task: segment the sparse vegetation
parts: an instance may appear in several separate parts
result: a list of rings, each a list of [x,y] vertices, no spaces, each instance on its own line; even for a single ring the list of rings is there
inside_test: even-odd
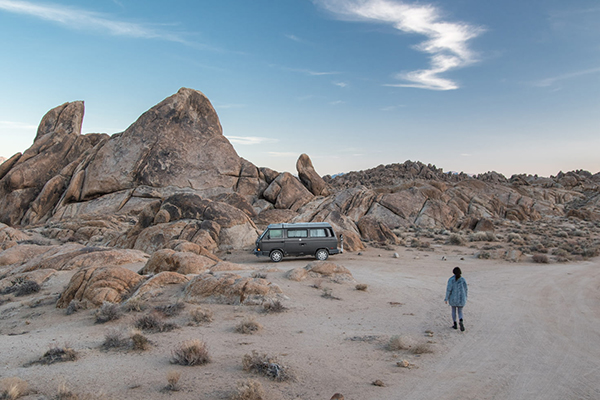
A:
[[[142,334],[142,333],[138,331],[133,331],[130,337],[132,345],[132,350],[139,351],[144,351],[149,349],[150,347],[150,342],[147,337]]]
[[[167,317],[171,317],[179,315],[183,310],[185,308],[185,304],[182,302],[176,302],[176,303],[154,307],[155,310],[160,313]]]
[[[532,256],[532,260],[536,263],[549,263],[549,259],[547,255],[545,254],[535,254]]]
[[[172,370],[167,373],[167,384],[164,389],[168,391],[179,391],[180,389],[178,383],[181,377],[181,372]]]
[[[247,334],[253,334],[259,331],[263,328],[261,324],[256,321],[253,317],[249,317],[247,318],[246,318],[242,321],[235,327],[235,331],[238,333]]]
[[[485,241],[489,242],[496,241],[496,237],[494,233],[490,231],[482,231],[480,232],[475,232],[470,234],[469,237],[469,241],[473,242],[478,241]]]
[[[102,306],[98,309],[95,315],[96,320],[94,321],[98,324],[102,324],[111,321],[119,319],[122,315],[121,309],[120,309],[119,305],[113,303],[107,302],[103,302]]]
[[[330,288],[323,288],[322,290],[321,297],[328,299],[336,300],[340,300],[342,299],[333,295],[333,290]]]
[[[73,299],[69,304],[65,311],[67,315],[72,315],[72,314],[77,312],[80,310],[85,308],[83,303],[77,300]]]
[[[17,297],[20,297],[39,292],[41,289],[40,285],[36,282],[28,279],[18,278],[11,282],[11,286],[7,287],[0,292],[0,294],[13,294]]]
[[[280,300],[273,300],[275,301],[270,301],[263,303],[262,310],[266,313],[280,313],[284,312],[288,310],[288,308],[284,306]]]
[[[129,340],[124,335],[122,331],[118,329],[111,329],[106,333],[104,341],[101,347],[106,350],[124,348],[129,346]]]
[[[143,331],[155,333],[160,332],[166,332],[174,330],[178,326],[172,323],[167,323],[158,318],[155,314],[148,314],[138,318],[135,323],[135,327]]]
[[[486,251],[481,251],[477,253],[477,258],[480,259],[488,259],[492,258],[492,254],[490,252]]]
[[[134,297],[136,298],[131,298],[125,302],[122,306],[122,310],[129,312],[141,312],[145,310],[146,306],[146,304],[144,300],[140,297]]]
[[[8,377],[10,378],[5,378],[0,381],[0,400],[15,400],[27,394],[28,388],[27,382],[17,377]]]
[[[190,317],[193,323],[198,324],[208,323],[212,322],[214,317],[214,313],[210,310],[208,309],[204,309],[200,307],[198,307],[190,311]]]
[[[249,379],[249,380],[238,382],[236,391],[231,398],[231,400],[266,400],[266,395],[261,383],[255,380]]]
[[[404,350],[408,349],[410,346],[406,337],[397,335],[395,335],[391,337],[386,346],[387,350],[391,351],[395,351]]]
[[[367,291],[368,287],[368,285],[366,284],[357,284],[355,287],[356,290],[363,291]]]
[[[47,365],[53,364],[59,362],[63,362],[74,361],[79,357],[76,351],[66,345],[63,347],[56,346],[50,348],[41,358],[25,365],[28,366],[36,364]]]
[[[465,240],[462,235],[456,233],[452,233],[449,237],[448,240],[448,244],[452,245],[461,246],[465,245]]]
[[[53,400],[100,400],[106,398],[102,394],[98,395],[94,395],[86,393],[82,394],[77,393],[73,392],[64,382],[59,385],[58,390],[56,396],[52,397]]]
[[[420,354],[433,353],[433,351],[430,344],[428,343],[420,343],[410,348],[410,351],[414,354]]]
[[[256,271],[251,274],[252,279],[253,278],[265,279],[267,278],[267,274],[263,272],[260,272]]]
[[[195,339],[193,340],[186,341],[178,345],[176,349],[172,351],[172,356],[171,363],[187,366],[191,366],[202,365],[210,362],[211,361],[206,344],[200,340]]]
[[[244,356],[242,360],[242,366],[245,371],[251,372],[268,377],[269,378],[278,381],[283,381],[295,379],[293,372],[287,366],[280,364],[278,360],[274,357],[270,357],[265,354],[260,354],[253,350],[252,353]]]

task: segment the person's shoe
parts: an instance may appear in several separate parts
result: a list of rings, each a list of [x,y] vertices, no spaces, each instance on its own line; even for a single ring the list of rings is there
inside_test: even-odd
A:
[[[452,327],[453,329],[457,329],[457,323],[455,320]]]
[[[460,328],[461,331],[465,331],[465,327],[464,326],[462,318],[459,322]]]

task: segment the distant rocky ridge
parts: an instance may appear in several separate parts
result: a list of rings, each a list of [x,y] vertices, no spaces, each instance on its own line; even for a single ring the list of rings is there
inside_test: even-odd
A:
[[[425,228],[489,230],[499,220],[534,221],[546,218],[571,217],[600,222],[600,173],[574,171],[547,178],[528,175],[516,175],[509,178],[494,172],[474,176],[444,172],[435,166],[409,161],[331,177],[318,175],[308,155],[300,155],[297,164],[298,176],[257,166],[239,156],[223,134],[218,117],[209,100],[199,91],[184,88],[147,111],[124,132],[110,136],[103,134],[81,134],[84,102],[66,103],[48,112],[42,119],[33,145],[22,154],[15,155],[0,165],[0,222],[41,235],[49,240],[74,241],[86,245],[139,250],[151,254],[162,249],[185,250],[206,256],[220,250],[250,248],[263,226],[273,222],[328,221],[344,236],[346,250],[361,250],[366,242],[396,243],[398,239],[394,231],[416,226]]]

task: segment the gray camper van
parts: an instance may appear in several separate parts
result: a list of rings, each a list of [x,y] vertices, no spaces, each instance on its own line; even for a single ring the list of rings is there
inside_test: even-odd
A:
[[[314,256],[319,260],[325,260],[331,255],[341,253],[337,247],[338,240],[334,231],[329,223],[319,222],[312,223],[295,223],[291,224],[285,223],[268,225],[267,229],[257,238],[254,254],[258,256],[269,256],[273,262],[280,262],[284,256]]]

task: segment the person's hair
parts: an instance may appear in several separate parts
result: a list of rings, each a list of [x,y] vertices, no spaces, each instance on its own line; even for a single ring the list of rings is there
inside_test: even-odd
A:
[[[458,280],[461,276],[462,273],[460,268],[459,267],[455,267],[452,272],[455,276],[455,280]]]

